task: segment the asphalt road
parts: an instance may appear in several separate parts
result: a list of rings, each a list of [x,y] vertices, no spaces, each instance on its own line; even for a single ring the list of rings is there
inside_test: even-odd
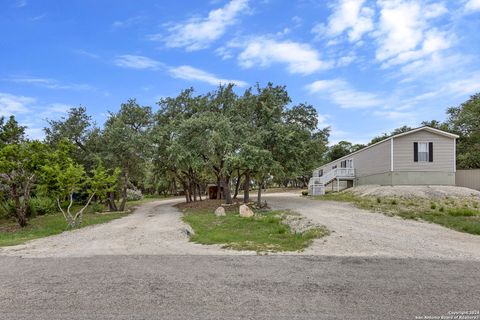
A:
[[[133,256],[108,256],[52,258],[27,258],[0,256],[0,319],[241,319],[414,319],[421,316],[442,316],[454,311],[480,310],[480,262],[468,261],[309,256]]]

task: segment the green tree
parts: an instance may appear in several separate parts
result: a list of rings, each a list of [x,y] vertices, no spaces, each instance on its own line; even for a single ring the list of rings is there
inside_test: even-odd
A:
[[[384,133],[383,135],[375,137],[370,141],[369,145],[379,142],[392,136],[412,130],[412,128],[408,126],[405,125],[405,126],[400,127],[393,130],[390,134]]]
[[[38,141],[28,141],[25,137],[25,127],[19,125],[12,115],[6,123],[2,117],[0,120],[0,183],[7,192],[8,196],[15,202],[15,219],[22,228],[27,225],[27,212],[32,190],[35,186],[35,183],[39,167],[44,163],[46,154],[46,146]]]
[[[49,161],[41,169],[41,183],[39,187],[41,193],[55,197],[59,209],[62,213],[67,223],[70,228],[76,228],[80,226],[82,222],[84,212],[91,202],[94,196],[101,198],[105,198],[108,192],[112,191],[116,186],[120,170],[116,169],[109,173],[100,163],[91,173],[89,177],[81,164],[77,164],[69,156],[69,149],[72,146],[62,142],[59,149],[49,155]],[[72,212],[72,207],[74,203],[74,194],[86,193],[87,197],[86,203],[76,212]],[[64,200],[67,200],[67,204],[63,206]]]
[[[331,146],[329,149],[327,155],[326,153],[327,158],[326,162],[329,162],[334,161],[343,157],[353,152],[353,144],[347,141],[341,141],[336,144]]]
[[[110,113],[104,128],[102,138],[102,157],[105,163],[109,165],[112,169],[117,167],[121,169],[121,187],[120,185],[121,201],[118,208],[115,202],[112,193],[109,199],[110,209],[124,211],[127,198],[127,190],[132,181],[139,185],[144,179],[146,166],[150,159],[151,153],[150,131],[152,126],[152,112],[150,107],[146,106],[140,106],[133,98],[120,106],[120,110],[116,113]]]
[[[477,93],[469,98],[467,101],[456,107],[451,107],[447,109],[448,118],[447,122],[452,130],[460,136],[457,142],[457,164],[459,168],[480,168],[480,93]]]
[[[88,169],[92,169],[96,164],[101,145],[100,130],[92,120],[91,116],[88,115],[85,107],[81,106],[71,108],[68,112],[67,117],[64,117],[59,120],[47,120],[49,127],[45,127],[44,131],[46,135],[45,141],[52,146],[55,147],[60,143],[65,140],[69,141],[74,147],[71,151],[74,160]]]

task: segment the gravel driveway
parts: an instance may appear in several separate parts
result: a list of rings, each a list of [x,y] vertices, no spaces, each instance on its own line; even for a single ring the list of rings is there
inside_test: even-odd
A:
[[[136,209],[134,213],[122,218],[114,220],[108,223],[91,226],[40,239],[34,240],[22,245],[0,248],[0,255],[9,255],[29,257],[84,257],[102,255],[190,255],[245,254],[255,254],[251,252],[242,252],[222,249],[219,245],[206,246],[189,242],[188,236],[183,232],[185,225],[181,219],[181,213],[172,205],[185,200],[181,199],[169,199],[156,201],[145,204]]]
[[[343,256],[388,257],[407,258],[480,260],[480,236],[459,232],[431,223],[392,217],[359,209],[348,203],[329,201],[310,200],[291,193],[267,195],[269,204],[275,209],[288,208],[298,212],[311,219],[324,225],[333,232],[328,238],[316,242],[304,252],[305,254]]]
[[[292,193],[265,194],[265,197],[273,208],[294,210],[315,221],[326,226],[333,232],[330,236],[315,241],[313,245],[303,252],[294,254],[310,255],[383,257],[438,259],[480,260],[480,237],[455,231],[433,224],[387,216],[358,209],[346,203],[318,201],[306,199]],[[144,205],[128,216],[105,224],[93,226],[41,239],[31,241],[24,245],[1,248],[0,254],[29,257],[81,257],[103,255],[231,255],[254,254],[253,252],[242,252],[223,249],[219,246],[208,246],[191,243],[182,231],[185,225],[181,220],[181,213],[171,205],[183,200],[175,199],[152,202]]]

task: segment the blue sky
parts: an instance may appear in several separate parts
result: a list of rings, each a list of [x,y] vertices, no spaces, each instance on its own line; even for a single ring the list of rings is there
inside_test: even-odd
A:
[[[58,119],[72,106],[84,105],[98,123],[102,124],[108,111],[114,111],[129,98],[136,98],[140,103],[157,109],[155,103],[160,97],[176,95],[181,89],[193,86],[200,94],[213,89],[219,83],[236,82],[239,94],[245,88],[258,82],[263,85],[269,81],[286,86],[294,103],[309,102],[318,109],[320,126],[332,126],[331,141],[368,142],[372,137],[402,125],[416,126],[423,120],[444,119],[446,107],[457,105],[480,89],[480,0],[435,1],[407,0],[370,1],[354,0],[325,1],[303,0],[294,1],[266,0],[161,1],[31,0],[1,0],[0,8],[0,116],[14,114],[22,124],[29,126],[28,135],[41,139],[46,119]]]

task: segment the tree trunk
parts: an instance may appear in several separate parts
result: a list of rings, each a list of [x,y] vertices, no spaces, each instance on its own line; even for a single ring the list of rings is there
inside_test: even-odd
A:
[[[109,210],[112,211],[118,211],[117,204],[116,206],[114,192],[109,192],[108,196],[108,200]]]
[[[258,208],[259,206],[260,208],[262,204],[261,203],[261,197],[263,182],[259,184],[257,199]]]
[[[241,178],[243,174],[241,175],[239,170],[238,169],[237,179],[235,187],[235,191],[234,194],[233,199],[237,199],[239,189],[241,182]]]
[[[198,192],[199,200],[202,201],[201,190],[200,184],[197,183],[196,185]]]
[[[27,224],[27,219],[25,210],[21,203],[20,196],[18,192],[16,184],[12,184],[12,197],[14,198],[15,204],[15,217],[17,221],[17,222],[21,227],[25,227]]]
[[[121,211],[125,211],[125,210],[127,199],[127,198],[128,181],[129,181],[128,175],[128,171],[125,172],[123,191],[122,189],[122,198],[121,203],[119,209]]]
[[[230,189],[230,185],[229,180],[228,178],[222,178],[222,183],[221,183],[223,187],[224,193],[225,203],[228,204],[232,204],[233,201],[232,200]]]
[[[250,171],[248,171],[245,173],[244,190],[244,194],[243,201],[244,203],[248,203],[249,202],[249,198],[250,180]]]

